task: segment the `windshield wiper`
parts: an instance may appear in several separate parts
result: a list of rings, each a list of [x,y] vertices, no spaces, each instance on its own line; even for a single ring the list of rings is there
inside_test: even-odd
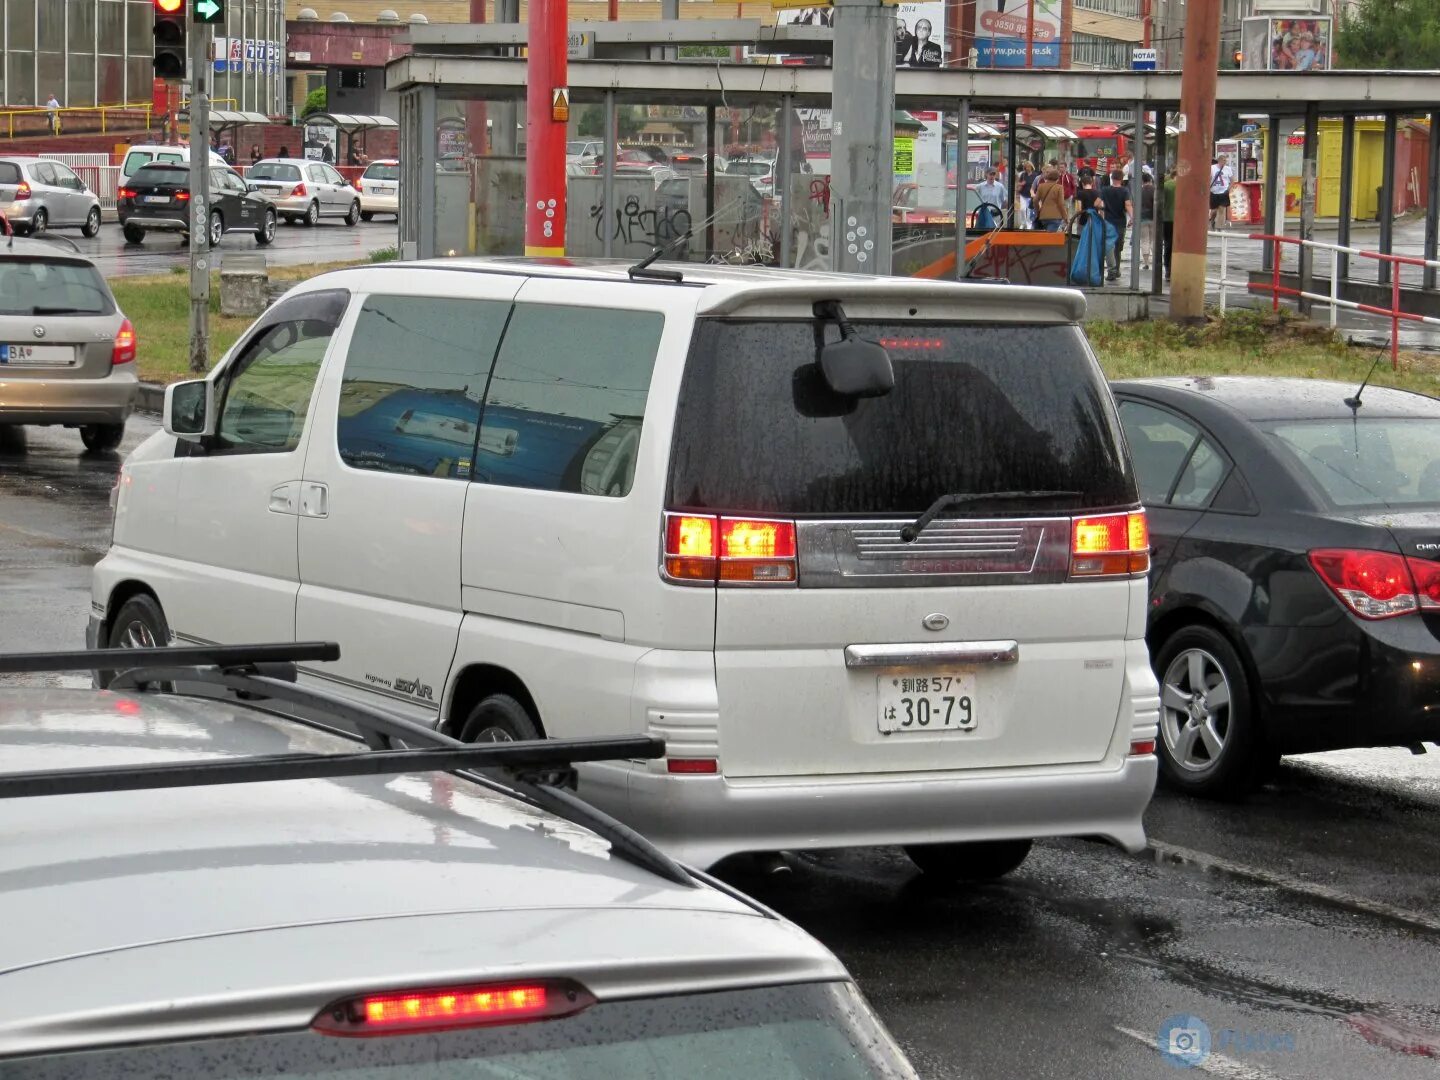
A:
[[[65,306],[50,307],[44,306],[34,306],[31,313],[36,316],[51,315],[86,314],[102,314],[99,312],[86,311],[78,308]]]
[[[1067,490],[1022,490],[978,493],[946,494],[941,496],[914,522],[903,527],[900,532],[900,539],[908,544],[914,542],[942,511],[958,506],[981,502],[1071,497],[1078,498],[1082,492]]]

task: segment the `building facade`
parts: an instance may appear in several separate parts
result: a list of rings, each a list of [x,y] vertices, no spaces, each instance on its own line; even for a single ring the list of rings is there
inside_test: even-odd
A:
[[[153,60],[154,6],[152,0],[0,0],[0,102],[10,106],[43,105],[52,95],[66,108],[149,103],[154,99]],[[228,0],[226,27],[216,27],[216,36],[226,38],[225,72],[218,75],[217,97],[233,99],[235,107],[270,113],[283,111],[283,78],[284,0]],[[258,57],[259,42],[275,42],[274,71]],[[239,55],[232,64],[229,42],[232,37],[241,42]]]

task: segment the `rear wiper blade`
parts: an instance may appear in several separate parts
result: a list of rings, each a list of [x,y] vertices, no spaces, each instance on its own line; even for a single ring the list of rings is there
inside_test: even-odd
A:
[[[82,314],[102,314],[98,312],[88,312],[74,307],[62,306],[53,307],[41,306],[37,306],[32,308],[31,314],[36,316],[51,315]]]
[[[948,494],[940,496],[916,521],[903,527],[900,532],[900,539],[908,544],[914,542],[928,525],[944,510],[963,505],[983,502],[1071,497],[1078,498],[1082,492],[1067,490],[1022,490],[978,493]]]

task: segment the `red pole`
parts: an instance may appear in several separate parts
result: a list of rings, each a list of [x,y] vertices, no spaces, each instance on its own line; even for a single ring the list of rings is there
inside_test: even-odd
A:
[[[1274,254],[1272,262],[1273,273],[1272,278],[1272,311],[1278,313],[1279,309],[1280,289],[1280,274],[1282,243],[1277,238],[1274,242]]]
[[[1392,276],[1392,337],[1391,346],[1392,370],[1398,371],[1398,330],[1400,319],[1400,265],[1391,262]]]
[[[489,154],[488,128],[488,119],[486,103],[482,101],[471,101],[466,104],[466,135],[469,145],[465,152],[480,155]],[[479,25],[486,23],[486,10],[487,0],[470,0],[470,23]]]
[[[609,21],[619,21],[619,11],[618,4],[619,0],[608,0],[607,15]]]
[[[1030,0],[1027,4],[1026,33],[1026,70],[1033,68],[1034,34],[1035,30],[1034,11],[1036,0]]]
[[[1152,0],[1142,0],[1141,7],[1142,29],[1142,46],[1149,49],[1152,44]]]
[[[1177,322],[1200,321],[1204,316],[1208,208],[1214,129],[1222,0],[1190,0],[1186,7],[1181,78],[1181,130],[1178,153],[1170,316]]]
[[[566,181],[565,148],[568,112],[567,0],[530,0],[528,17],[527,104],[527,142],[525,255],[535,256],[563,256],[566,219]],[[565,97],[566,118],[554,119],[558,95]]]

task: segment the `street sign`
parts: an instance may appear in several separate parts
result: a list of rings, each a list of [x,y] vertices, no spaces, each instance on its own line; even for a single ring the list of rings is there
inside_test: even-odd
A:
[[[1132,70],[1141,71],[1155,71],[1157,66],[1157,50],[1153,48],[1137,48],[1132,48]]]
[[[225,19],[225,9],[224,0],[194,0],[192,11],[192,21],[196,23],[223,23]]]
[[[568,59],[585,59],[594,58],[595,36],[593,31],[583,31],[569,30],[567,35]]]

